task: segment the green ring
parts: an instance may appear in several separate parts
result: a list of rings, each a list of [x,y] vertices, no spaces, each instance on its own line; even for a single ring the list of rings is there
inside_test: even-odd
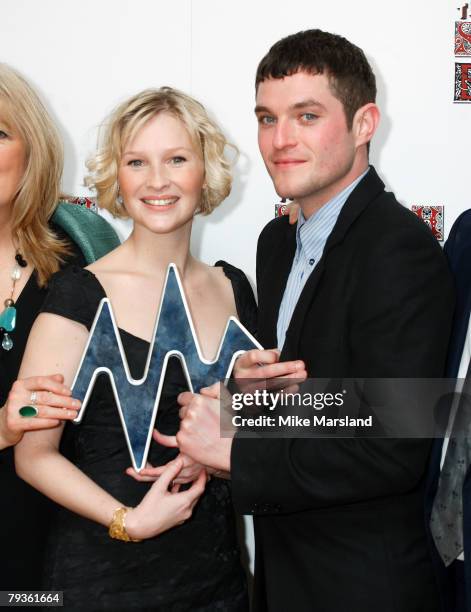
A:
[[[22,417],[27,418],[32,418],[37,416],[38,414],[38,410],[36,407],[29,405],[25,406],[24,406],[19,409],[19,413]]]

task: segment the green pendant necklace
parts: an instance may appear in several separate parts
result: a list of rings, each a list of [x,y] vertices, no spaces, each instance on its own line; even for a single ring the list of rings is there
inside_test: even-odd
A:
[[[0,333],[3,333],[3,338],[1,344],[2,348],[6,351],[10,351],[13,346],[13,342],[9,334],[15,329],[16,323],[16,308],[13,298],[16,282],[21,278],[22,268],[26,267],[27,263],[19,252],[17,251],[15,255],[15,263],[11,271],[12,286],[9,299],[8,297],[4,302],[5,309],[0,314]]]

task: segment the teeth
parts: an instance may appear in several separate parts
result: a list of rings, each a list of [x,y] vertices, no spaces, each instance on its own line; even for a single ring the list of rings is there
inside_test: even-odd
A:
[[[143,200],[145,203],[154,206],[163,206],[171,204],[175,202],[176,202],[177,198],[172,198],[168,199],[147,199]]]

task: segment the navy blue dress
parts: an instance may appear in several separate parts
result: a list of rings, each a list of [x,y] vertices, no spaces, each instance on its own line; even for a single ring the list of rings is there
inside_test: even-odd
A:
[[[64,603],[67,610],[127,610],[132,609],[161,611],[236,612],[248,610],[246,579],[241,565],[230,483],[219,479],[211,479],[190,520],[154,538],[138,543],[127,543],[111,539],[103,526],[61,508],[55,518],[48,547],[43,589],[64,590]],[[137,505],[152,484],[137,482],[123,472],[131,463],[108,377],[101,376],[97,380],[88,408],[80,425],[67,424],[64,435],[72,450],[73,461],[86,475],[128,507]],[[61,315],[84,324],[90,329],[100,300],[105,296],[103,288],[91,272],[72,266],[54,276],[42,310]],[[187,389],[179,360],[170,359],[158,412],[156,425],[162,433],[175,434],[179,423],[177,395]],[[241,271],[223,262],[218,262],[232,283],[239,319],[253,333],[256,321],[256,305],[250,285]],[[138,378],[142,377],[150,343],[121,330],[121,335],[132,376]],[[153,442],[148,459],[154,465],[162,465],[176,456],[176,449],[168,449]]]

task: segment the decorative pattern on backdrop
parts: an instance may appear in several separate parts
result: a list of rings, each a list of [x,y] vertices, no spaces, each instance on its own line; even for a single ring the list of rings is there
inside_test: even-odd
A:
[[[454,103],[471,103],[471,63],[455,63],[455,84]]]
[[[455,22],[455,56],[471,56],[471,22]]]
[[[411,210],[414,213],[428,225],[436,239],[440,242],[444,240],[444,205],[438,205],[430,206],[426,205],[412,205]]]
[[[94,212],[97,212],[97,205],[96,198],[81,197],[69,196],[65,196],[60,199],[60,203],[61,202],[78,205],[82,206],[91,210]]]

